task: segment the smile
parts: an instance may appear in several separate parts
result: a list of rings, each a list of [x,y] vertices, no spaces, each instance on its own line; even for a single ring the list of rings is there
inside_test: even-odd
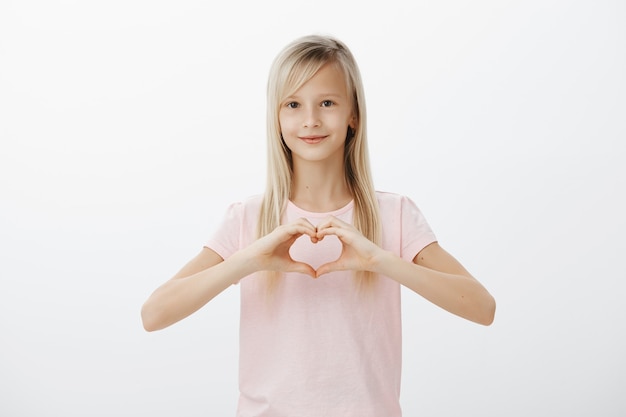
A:
[[[325,136],[315,135],[313,136],[300,136],[299,139],[309,144],[315,144],[320,142],[329,136]]]

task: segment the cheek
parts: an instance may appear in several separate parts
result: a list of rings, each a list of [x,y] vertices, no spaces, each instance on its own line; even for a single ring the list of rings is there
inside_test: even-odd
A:
[[[289,119],[283,116],[279,113],[279,117],[278,120],[279,124],[278,125],[279,131],[287,130],[289,127]]]
[[[297,131],[297,123],[294,123],[293,119],[289,118],[290,117],[286,117],[284,118],[279,118],[279,130],[282,134],[289,135],[287,134],[292,134]]]

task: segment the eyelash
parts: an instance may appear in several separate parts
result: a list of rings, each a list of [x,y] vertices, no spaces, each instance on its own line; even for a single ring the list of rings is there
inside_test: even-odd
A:
[[[329,100],[324,100],[319,104],[323,107],[330,107],[335,104],[333,101]],[[299,103],[295,102],[288,102],[286,105],[287,108],[294,109],[299,107],[300,105]]]

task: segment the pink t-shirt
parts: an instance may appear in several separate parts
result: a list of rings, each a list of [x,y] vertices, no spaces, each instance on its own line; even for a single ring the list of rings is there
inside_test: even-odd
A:
[[[267,299],[266,282],[253,274],[241,280],[240,364],[238,417],[400,417],[402,412],[399,403],[401,373],[401,346],[400,285],[392,279],[381,277],[375,282],[374,292],[357,292],[353,273],[343,271],[328,274],[316,279],[297,273],[287,273],[271,296]],[[421,249],[437,239],[417,207],[409,198],[397,194],[377,192],[383,226],[382,247],[410,262]],[[254,241],[261,197],[257,196],[230,206],[222,223],[206,245],[225,259]],[[303,236],[296,241],[290,251],[294,259],[307,262],[315,268],[338,257],[342,246],[336,236],[329,236],[315,245]],[[352,222],[353,202],[331,213],[314,213],[302,210],[289,201],[285,215],[285,223],[304,216],[314,225],[331,215],[348,222]]]

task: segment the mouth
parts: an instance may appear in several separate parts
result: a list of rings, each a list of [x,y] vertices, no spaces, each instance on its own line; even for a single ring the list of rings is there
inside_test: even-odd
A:
[[[310,136],[299,136],[298,138],[306,143],[311,144],[315,144],[320,142],[329,136],[319,135],[312,135]]]

